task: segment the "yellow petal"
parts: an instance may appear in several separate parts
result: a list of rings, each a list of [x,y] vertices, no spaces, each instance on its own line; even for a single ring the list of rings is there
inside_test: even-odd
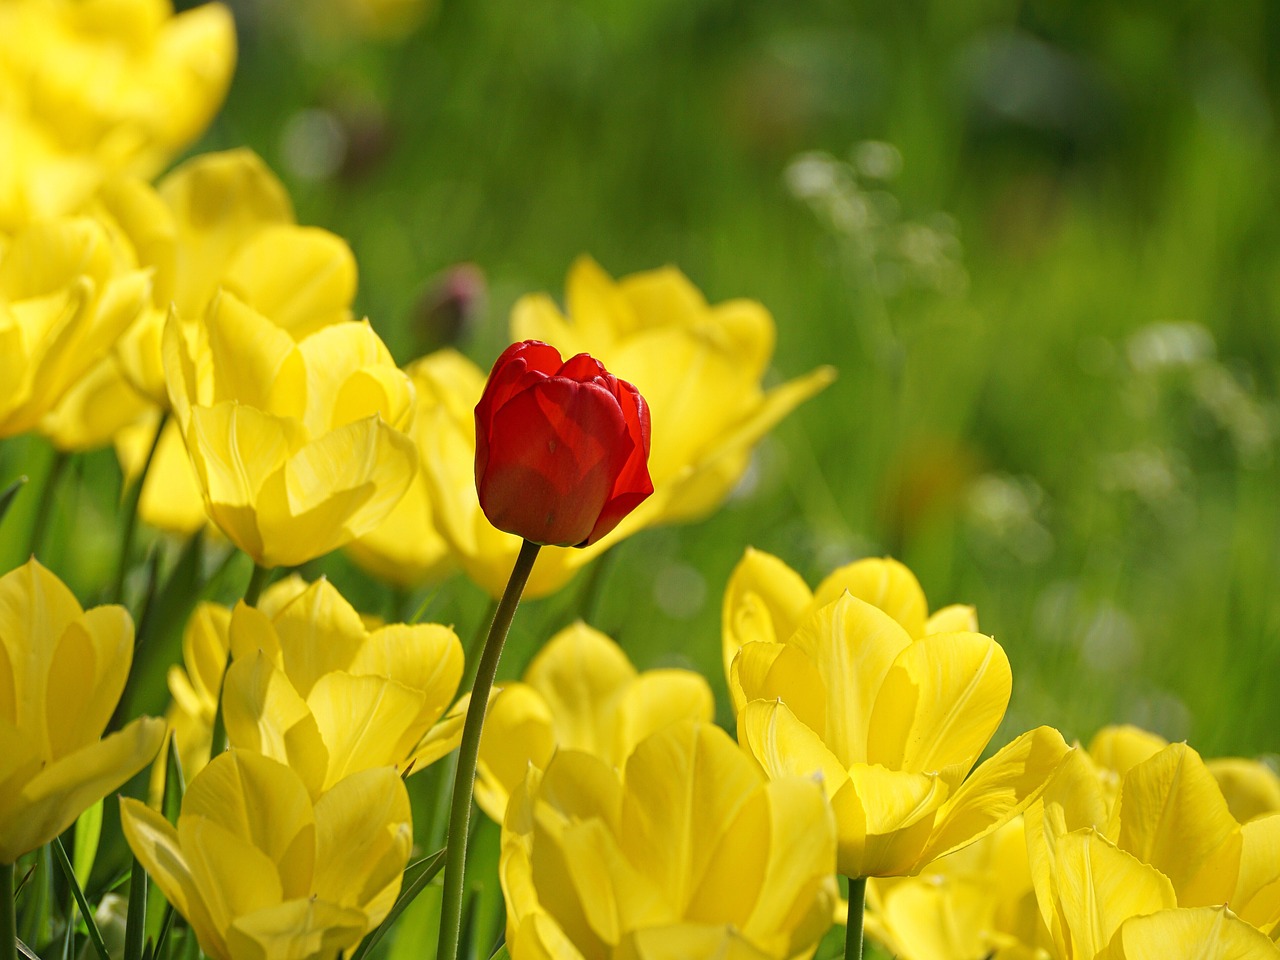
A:
[[[318,678],[335,671],[348,671],[367,642],[368,636],[360,616],[329,580],[321,578],[308,586],[282,606],[272,619],[272,630],[279,640],[281,662],[293,685],[303,697],[307,697]]]
[[[1164,960],[1169,957],[1203,958],[1207,960],[1272,960],[1280,956],[1280,950],[1264,935],[1236,917],[1224,907],[1203,907],[1194,909],[1172,909],[1146,916],[1135,917],[1123,924],[1116,936],[1108,960]]]
[[[167,899],[194,929],[203,950],[212,957],[226,957],[225,942],[206,909],[203,898],[189,869],[175,828],[158,813],[137,800],[121,797],[120,813],[123,831],[130,848]]]
[[[319,899],[363,911],[367,918],[367,929],[373,929],[385,916],[397,896],[412,845],[411,817],[408,796],[402,780],[390,766],[361,771],[339,782],[315,803],[317,864],[312,890]]]
[[[755,700],[748,703],[738,716],[738,741],[758,763],[771,781],[794,776],[813,778],[822,784],[828,797],[833,797],[849,780],[848,772],[813,730],[798,720],[790,708],[780,701]]]
[[[1168,875],[1178,894],[1179,906],[1202,906],[1226,902],[1233,892],[1240,862],[1241,834],[1216,783],[1199,756],[1185,744],[1172,744],[1130,770],[1124,779],[1118,811],[1119,830],[1116,844]]]
[[[730,817],[760,781],[747,760],[724,732],[710,725],[683,724],[665,729],[642,743],[627,761],[619,834],[627,859],[680,909],[689,901],[693,879],[703,874]]]
[[[899,654],[911,645],[911,638],[897,622],[877,608],[846,593],[835,601],[817,609],[807,616],[788,642],[803,652],[816,667],[825,687],[826,727],[821,739],[844,766],[867,760],[869,738],[877,733],[871,725],[871,717],[880,689]]]
[[[739,713],[747,703],[753,700],[779,700],[788,706],[800,721],[820,735],[827,730],[826,693],[824,681],[812,661],[795,645],[775,643],[753,643],[742,646],[730,669],[729,687],[735,713]]]
[[[867,558],[837,569],[826,577],[814,592],[811,609],[816,609],[832,602],[845,592],[878,608],[897,620],[912,638],[924,636],[927,613],[926,599],[917,579],[906,566],[890,558]]]
[[[1168,745],[1168,741],[1157,735],[1131,725],[1118,725],[1101,728],[1095,735],[1087,748],[1094,761],[1123,777],[1136,765],[1148,759]]]
[[[350,305],[356,289],[356,262],[348,245],[339,237],[322,229],[297,227],[290,225],[271,225],[265,227],[244,244],[231,260],[222,279],[223,286],[298,340],[321,328],[350,319]]]
[[[616,955],[619,960],[683,960],[690,957],[706,957],[718,960],[765,960],[778,954],[757,948],[733,928],[717,925],[680,923],[635,930],[620,944]]]
[[[1234,818],[1241,823],[1280,810],[1280,778],[1271,767],[1259,761],[1242,758],[1215,758],[1206,761],[1206,765],[1217,781]]]
[[[386,347],[368,323],[364,321],[332,325],[318,330],[305,338],[298,346],[306,364],[307,404],[305,420],[313,436],[338,427],[378,415],[388,424],[397,428],[407,427],[412,413],[414,394],[410,378],[398,369]]]
[[[205,871],[200,884],[208,899],[210,884],[220,888],[235,916],[267,905],[264,900],[306,896],[315,864],[315,821],[309,794],[295,772],[278,761],[243,750],[230,750],[214,758],[187,787],[178,824],[179,835],[193,872]],[[250,877],[260,870],[249,868],[259,862],[259,854],[270,865],[268,878]],[[204,865],[198,847],[206,852],[218,849],[218,860]],[[236,857],[246,857],[250,862],[236,863]],[[241,893],[235,889],[241,885],[248,888]],[[189,835],[197,839],[189,844]]]
[[[612,720],[618,698],[635,679],[636,672],[619,647],[607,636],[580,621],[556,634],[535,658],[525,673],[524,682],[541,695],[554,719],[557,742],[562,748],[579,749],[607,758],[612,752]]]
[[[991,638],[978,634],[933,634],[914,643],[901,652],[886,675],[871,714],[867,759],[894,769],[917,771],[942,771],[955,766],[961,778],[984,749],[1005,714],[1012,688],[1012,673],[1002,648]]]
[[[182,164],[160,182],[158,190],[175,215],[178,229],[179,255],[177,266],[178,281],[174,295],[179,315],[188,320],[201,316],[233,254],[260,230],[270,225],[293,222],[292,208],[285,189],[252,150],[240,149],[226,152],[200,155]]]
[[[464,656],[460,641],[452,629],[438,624],[393,624],[374,631],[358,651],[349,668],[350,673],[386,677],[423,695],[421,718],[430,724],[443,715],[455,696],[463,672]]]
[[[973,606],[955,604],[941,608],[931,615],[925,623],[925,634],[960,632],[979,632],[979,628],[976,610]]]
[[[1036,798],[1060,766],[1069,749],[1058,731],[1049,727],[1040,727],[1021,735],[979,766],[948,799],[939,814],[934,830],[922,855],[926,861],[939,858],[994,831],[1019,813]]]
[[[1242,826],[1242,846],[1240,866],[1235,889],[1229,902],[1240,917],[1270,935],[1280,923],[1280,812],[1254,819]]]
[[[714,699],[709,684],[702,676],[689,670],[665,669],[647,671],[639,675],[623,692],[617,703],[614,743],[606,757],[619,767],[638,744],[653,733],[672,724],[688,721],[711,723],[714,717]]]
[[[229,292],[223,291],[211,301],[206,317],[209,354],[214,380],[212,403],[232,401],[278,417],[300,419],[308,404],[310,387],[303,354],[288,334]]]
[[[749,547],[731,575],[725,591],[722,609],[722,655],[726,677],[739,649],[746,643],[784,641],[793,632],[812,596],[804,580],[776,556]]]
[[[22,788],[16,804],[10,807],[0,831],[0,863],[13,863],[20,856],[48,842],[68,828],[85,809],[125,782],[153,759],[165,736],[164,721],[153,718],[138,718],[120,731],[51,762]]]
[[[525,683],[506,684],[490,702],[482,731],[475,790],[476,802],[493,820],[502,823],[510,795],[524,778],[529,765],[544,769],[557,746],[552,713],[541,695]]]
[[[879,765],[855,764],[848,770],[850,783],[843,791],[853,793],[861,806],[866,838],[858,873],[850,875],[893,876],[916,872],[923,863],[922,851],[930,835],[938,811],[948,797],[948,785],[937,775],[891,770]],[[848,800],[836,794],[837,817],[841,816],[840,802]],[[842,860],[841,872],[846,868]]]
[[[309,898],[290,900],[237,918],[226,931],[229,955],[237,960],[325,960],[356,946],[368,928],[364,913]]]
[[[391,766],[402,762],[430,724],[419,719],[423,699],[422,694],[385,679],[373,677],[356,677],[343,673],[333,673],[319,678],[306,699],[329,753],[329,769],[325,784],[326,790],[343,777],[374,766]]]
[[[100,739],[122,693],[132,659],[134,635],[132,619],[122,606],[114,605],[94,608],[86,612],[81,620],[68,624],[55,650],[48,676],[46,719],[50,748],[54,757],[60,757]]]
[[[1175,897],[1169,881],[1157,870],[1114,846],[1091,829],[1069,833],[1058,840],[1053,878],[1057,903],[1063,922],[1061,956],[1093,958],[1105,948],[1120,925],[1130,918],[1174,906]]]

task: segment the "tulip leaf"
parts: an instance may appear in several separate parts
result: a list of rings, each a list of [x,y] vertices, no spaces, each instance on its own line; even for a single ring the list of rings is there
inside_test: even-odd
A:
[[[126,921],[124,960],[142,960],[145,932],[147,897],[147,874],[138,859],[134,857],[131,865],[130,882]]]
[[[74,865],[75,876],[82,887],[87,886],[98,849],[103,819],[103,801],[101,799],[84,811],[77,820],[75,828]]]
[[[80,884],[76,877],[74,869],[60,838],[55,838],[51,844],[56,858],[67,880],[80,911],[91,941],[100,960],[111,960],[111,958]]]
[[[489,960],[509,960],[509,953],[505,941],[503,944],[499,945],[496,951],[490,956]]]
[[[0,520],[4,520],[3,519],[20,489],[27,483],[29,478],[23,474],[1,492],[0,490]]]
[[[395,903],[379,926],[365,938],[351,960],[365,960],[372,950],[404,911],[443,868],[446,850],[443,848],[411,865],[405,871],[406,880],[415,870],[419,871],[415,877],[405,885]]]
[[[169,748],[167,753],[162,811],[167,820],[176,825],[186,787],[178,743],[175,736],[170,735],[168,742]]]
[[[172,927],[175,914],[172,904],[166,901],[159,933],[153,943],[148,943],[143,960],[154,960],[159,957]]]
[[[20,939],[16,939],[16,946],[19,954],[23,956],[26,960],[42,960],[38,955]]]

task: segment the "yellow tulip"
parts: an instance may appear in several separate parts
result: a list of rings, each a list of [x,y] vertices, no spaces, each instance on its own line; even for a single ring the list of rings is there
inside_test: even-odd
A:
[[[782,958],[808,956],[831,923],[836,898],[834,825],[820,788],[810,780],[791,777],[767,783],[721,729],[687,722],[665,727],[639,744],[620,773],[600,758],[568,749],[555,754],[544,772],[534,769],[512,796],[502,831],[500,877],[507,906],[507,942],[513,960],[528,958],[664,960],[693,957]]]
[[[0,578],[0,864],[12,864],[18,857],[52,840],[70,826],[83,811],[144,767],[156,753],[164,736],[164,724],[158,719],[140,718],[106,739],[101,738],[125,683],[133,654],[133,626],[127,612],[120,606],[102,606],[85,611],[58,578],[33,559]]]
[[[150,291],[147,273],[131,268],[126,251],[122,251],[101,222],[83,216],[40,222],[18,233],[0,254],[0,437],[18,434],[34,428],[110,350],[115,340],[142,310]]]
[[[729,685],[738,718],[738,740],[771,777],[799,774],[819,776],[832,803],[839,828],[839,871],[852,878],[907,875],[995,830],[1030,804],[1068,751],[1058,731],[1043,727],[1024,733],[968,775],[1002,719],[1010,697],[1012,678],[1005,653],[993,639],[968,630],[928,633],[921,603],[912,622],[921,633],[915,636],[889,613],[857,597],[838,581],[827,580],[790,633],[779,634],[768,603],[751,590],[740,590],[725,614],[735,643],[741,644],[730,666]],[[884,587],[877,600],[905,618],[900,577],[872,578]],[[882,573],[899,569],[882,563],[875,568]],[[840,594],[824,603],[827,592]]]
[[[648,468],[655,492],[605,537],[586,548],[543,548],[526,589],[525,596],[540,596],[558,589],[592,558],[642,528],[698,520],[717,509],[744,473],[755,444],[789,412],[830,383],[835,373],[827,366],[767,391],[760,385],[773,353],[774,322],[762,305],[742,299],[711,307],[682,274],[671,268],[639,274],[615,283],[592,261],[584,257],[569,271],[567,319],[544,294],[522,298],[514,308],[510,325],[513,340],[538,339],[557,347],[565,357],[587,351],[617,376],[635,385],[649,405],[653,430]],[[436,506],[436,521],[465,573],[495,597],[500,595],[520,546],[520,538],[491,529],[481,510],[474,484],[475,433],[473,411],[483,389],[484,373],[454,354],[425,374],[435,382],[430,434],[420,451],[425,477]]]
[[[403,783],[391,767],[372,768],[346,778],[314,800],[295,771],[270,758],[234,748],[216,757],[188,786],[176,828],[144,803],[122,800],[121,821],[130,847],[172,905],[190,924],[204,953],[214,960],[331,960],[353,947],[386,916],[398,893],[412,844],[409,802]]]
[[[377,526],[409,488],[417,465],[413,442],[400,432],[412,415],[413,388],[367,323],[343,322],[319,329],[299,341],[225,290],[212,302],[204,324],[185,324],[172,316],[165,329],[165,362],[175,419],[182,430],[209,517],[228,538],[262,566],[295,565],[322,555]]]
[[[1207,766],[1223,793],[1233,817],[1243,823],[1271,813],[1280,812],[1280,778],[1271,767],[1257,760],[1237,757],[1207,759]]]
[[[229,740],[233,746],[250,749],[289,764],[315,796],[357,771],[384,766],[419,770],[455,748],[461,735],[461,716],[445,715],[461,678],[464,654],[453,630],[436,624],[388,625],[371,630],[328,581],[320,579],[272,614],[240,603],[231,614],[229,634],[233,660],[224,681],[223,706]]]
[[[213,3],[175,16],[168,0],[116,0],[86,3],[73,0],[0,4],[0,140],[15,148],[16,164],[6,163],[7,182],[0,182],[0,228],[11,229],[34,218],[69,213],[91,194],[104,176],[123,171],[150,178],[203,131],[223,101],[235,61],[235,31],[228,9]]]
[[[677,721],[711,722],[715,708],[710,687],[699,674],[675,668],[638,673],[612,639],[580,622],[557,633],[536,656],[519,683],[505,683],[489,704],[480,746],[475,795],[478,804],[494,821],[502,822],[510,795],[523,779],[529,766],[543,770],[557,750],[574,750],[594,756],[619,770],[638,743],[652,733]]]
[[[839,598],[845,591],[891,615],[913,639],[944,632],[978,632],[977,614],[973,607],[959,604],[944,607],[930,615],[924,593],[915,575],[903,564],[890,558],[867,558],[839,567],[825,578],[816,590],[811,592],[801,577],[775,556],[749,547],[729,578],[722,606],[722,652],[726,678],[730,673],[731,664],[744,643],[763,640],[774,642],[791,635],[807,615]]]
[[[1160,871],[1107,840],[1095,828],[1082,828],[1053,837],[1048,862],[1047,879],[1040,903],[1053,935],[1053,960],[1153,960],[1171,957],[1195,957],[1207,960],[1271,960],[1280,956],[1280,950],[1261,932],[1241,920],[1226,907],[1179,907],[1173,885]]]
[[[1198,754],[1184,743],[1168,745],[1129,766],[1115,785],[1117,773],[1101,767],[1083,751],[1074,751],[1039,801],[1027,811],[1028,853],[1044,920],[1052,929],[1050,910],[1054,847],[1062,837],[1077,831],[1094,831],[1104,841],[1158,875],[1171,892],[1171,906],[1190,908],[1230,905],[1241,918],[1270,936],[1280,925],[1280,814],[1263,815],[1242,825],[1235,820],[1214,777]]]

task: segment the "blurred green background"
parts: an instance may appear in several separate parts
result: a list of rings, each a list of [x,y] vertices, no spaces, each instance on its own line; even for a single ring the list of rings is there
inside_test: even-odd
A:
[[[1280,663],[1280,529],[1277,392],[1280,358],[1280,223],[1277,219],[1280,6],[1258,0],[1232,2],[765,2],[761,0],[440,0],[409,33],[379,40],[331,19],[338,0],[240,0],[240,63],[224,113],[193,152],[249,145],[290,185],[300,222],[325,226],[350,240],[361,267],[359,304],[403,363],[451,341],[486,368],[507,340],[507,313],[518,295],[543,289],[559,296],[571,260],[588,252],[615,276],[672,262],[714,301],[743,296],[762,300],[778,321],[775,382],[830,362],[841,378],[765,441],[735,498],[705,523],[637,535],[555,598],[529,603],[518,619],[502,674],[516,675],[551,631],[581,613],[621,641],[638,666],[690,665],[710,677],[728,721],[720,664],[720,596],[746,545],[777,553],[812,582],[857,556],[893,554],[917,572],[933,605],[970,602],[1014,663],[1014,699],[997,743],[1042,722],[1086,741],[1103,723],[1134,722],[1214,756],[1280,751],[1280,699],[1271,694]],[[112,455],[73,459],[42,558],[89,602],[110,578],[120,486]],[[463,580],[395,597],[338,555],[316,565],[364,609],[389,614],[421,607],[468,638],[482,627],[487,598]],[[34,478],[5,522],[4,569],[20,563],[50,451],[29,437],[5,446],[2,482],[25,470]],[[434,937],[434,887],[407,917],[393,948],[408,957]],[[423,848],[441,825],[428,814],[439,770],[412,779]],[[496,933],[500,900],[491,887],[478,901],[477,930]],[[235,560],[213,591],[234,600],[249,572]],[[196,590],[199,571],[170,544],[166,559]],[[158,611],[172,656],[181,621],[178,608]],[[163,709],[163,662],[141,687]],[[493,857],[496,831],[483,827],[479,857]]]
[[[727,715],[719,664],[719,598],[747,544],[779,554],[811,582],[856,556],[892,554],[916,570],[932,603],[971,602],[1014,662],[1015,696],[999,741],[1040,722],[1086,740],[1102,723],[1133,721],[1213,755],[1276,751],[1280,714],[1268,682],[1280,666],[1276,378],[1280,362],[1280,230],[1276,216],[1280,6],[1253,0],[1224,4],[1161,2],[733,2],[729,0],[442,0],[403,36],[375,39],[332,19],[322,2],[235,2],[241,63],[223,114],[195,151],[250,145],[289,183],[300,219],[348,237],[362,269],[359,304],[402,362],[451,340],[485,367],[507,341],[507,313],[518,295],[543,289],[559,296],[571,260],[588,252],[615,276],[673,262],[714,301],[751,296],[771,308],[778,326],[775,381],[830,362],[841,377],[765,442],[735,499],[704,523],[638,535],[609,556],[593,600],[584,578],[522,615],[504,673],[516,674],[551,630],[589,604],[591,621],[620,639],[638,665],[689,664],[711,677]],[[59,502],[49,563],[89,598],[112,554],[118,479],[107,454],[73,465],[89,483]],[[486,600],[462,580],[397,602],[475,632]],[[339,556],[318,564],[367,609],[392,612],[391,596]],[[6,452],[6,477],[23,465],[38,478],[45,448],[29,439]],[[468,306],[466,323],[438,304],[443,291]],[[247,573],[233,567],[223,592],[233,597]]]

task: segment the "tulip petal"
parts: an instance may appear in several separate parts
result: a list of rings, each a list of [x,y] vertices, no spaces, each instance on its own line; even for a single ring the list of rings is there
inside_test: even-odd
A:
[[[237,851],[256,862],[260,856],[269,865],[270,884],[232,896],[232,916],[240,916],[270,902],[306,895],[315,862],[315,825],[310,796],[296,773],[279,761],[242,750],[232,750],[215,757],[187,788],[177,829],[193,871],[204,870],[199,850],[218,849],[219,860],[208,864],[208,874],[200,885],[207,892],[206,880],[227,893],[226,886],[251,885],[249,864],[236,864]]]
[[[1116,815],[1119,825],[1117,844],[1168,876],[1178,894],[1178,905],[1192,907],[1224,903],[1233,894],[1241,856],[1242,834],[1213,778],[1198,755],[1185,744],[1172,744],[1131,769],[1124,779]]]
[[[1270,936],[1280,924],[1280,812],[1252,820],[1242,826],[1242,849],[1240,867],[1235,889],[1229,902],[1240,917]]]
[[[1280,776],[1264,763],[1255,760],[1240,758],[1215,758],[1206,761],[1206,765],[1217,781],[1223,793],[1233,817],[1242,824],[1257,817],[1280,810]]]
[[[870,737],[884,737],[872,724],[873,707],[881,696],[881,688],[900,653],[912,645],[911,638],[898,622],[877,608],[846,593],[836,600],[808,614],[788,642],[804,653],[815,666],[825,686],[827,728],[821,734],[823,740],[844,767],[867,760]],[[899,708],[901,712],[891,720],[896,724],[912,714],[905,701]]]
[[[903,564],[890,558],[868,558],[840,567],[825,577],[813,594],[810,609],[815,610],[834,601],[845,592],[878,608],[898,621],[912,638],[922,637],[925,633],[927,606],[925,596],[915,575]]]
[[[21,855],[49,841],[69,827],[85,809],[122,784],[152,760],[164,739],[165,723],[156,718],[138,718],[120,731],[47,763],[21,790],[14,814],[7,816],[0,830],[0,863],[12,863]]]
[[[52,756],[62,756],[98,740],[110,719],[123,690],[132,659],[134,632],[132,620],[123,606],[99,606],[85,612],[82,621],[69,623],[55,650],[48,677],[46,720]]]
[[[358,613],[329,580],[321,578],[308,586],[298,595],[282,606],[272,619],[273,631],[279,639],[281,662],[292,683],[303,697],[308,697],[317,679],[336,671],[350,671],[353,662],[368,640],[364,625]]]
[[[227,928],[227,941],[230,957],[251,960],[324,960],[337,956],[340,951],[355,947],[367,929],[364,913],[308,897],[291,900],[235,918]]]
[[[793,776],[813,778],[822,784],[828,798],[833,797],[849,780],[848,772],[817,734],[797,718],[788,706],[780,701],[755,700],[748,703],[738,716],[738,741],[757,762],[771,781]]]
[[[1280,957],[1280,950],[1263,934],[1239,919],[1223,906],[1165,910],[1151,915],[1134,917],[1123,924],[1112,942],[1109,960],[1164,960],[1169,957],[1199,957],[1217,960],[1263,960]]]
[[[877,694],[870,721],[867,760],[896,769],[916,771],[942,771],[955,766],[961,778],[989,742],[1006,710],[1012,690],[1012,675],[1006,655],[996,641],[980,634],[935,634],[919,640],[900,652]]]
[[[714,717],[714,699],[710,686],[702,676],[689,670],[661,669],[643,672],[624,690],[617,702],[614,744],[608,755],[619,767],[638,744],[650,735],[667,726],[683,721],[711,723]]]
[[[779,954],[758,948],[732,928],[719,925],[681,923],[646,928],[634,931],[620,944],[616,956],[618,960],[686,960],[691,957],[705,957],[717,960],[766,960]]]
[[[372,766],[394,765],[403,761],[429,725],[419,720],[423,699],[422,694],[386,679],[374,677],[356,677],[343,673],[331,673],[317,681],[306,700],[329,752],[329,768],[325,783],[326,790],[345,777]]]
[[[493,819],[501,824],[511,795],[523,779],[529,766],[544,769],[556,749],[555,719],[545,700],[534,688],[522,683],[511,683],[504,686],[490,703],[482,731],[475,790],[477,804]]]
[[[138,801],[130,798],[121,798],[120,812],[123,831],[130,848],[173,907],[194,928],[203,951],[212,957],[226,957],[225,942],[205,907],[203,896],[187,864],[176,829],[157,812]]]
[[[744,756],[719,729],[708,726],[682,725],[669,727],[642,743],[627,761],[624,778],[628,788],[623,798],[619,834],[628,860],[681,910],[691,897],[693,879],[701,876],[728,822],[759,782]]]
[[[422,718],[431,723],[443,715],[454,698],[463,672],[464,656],[460,641],[453,629],[437,624],[395,624],[383,627],[371,633],[350,664],[349,671],[356,675],[372,675],[386,677],[423,695]]]
[[[1096,957],[1106,946],[1122,923],[1131,918],[1175,906],[1175,895],[1169,882],[1158,870],[1117,848],[1091,828],[1068,834],[1058,839],[1053,876],[1055,894],[1063,924],[1060,954],[1067,957]]]
[[[735,711],[739,712],[752,700],[779,700],[788,706],[793,714],[809,728],[819,734],[827,730],[827,717],[823,677],[810,659],[794,644],[752,642],[741,648],[729,672],[729,688]]]
[[[555,721],[557,742],[562,748],[579,749],[605,758],[612,754],[612,730],[601,727],[601,718],[611,718],[618,700],[636,677],[636,672],[621,649],[609,637],[579,621],[557,633],[536,656],[525,673],[524,682],[540,694]]]
[[[321,900],[364,911],[367,918],[366,929],[372,929],[387,915],[400,889],[401,879],[413,845],[409,799],[402,780],[390,766],[359,771],[333,785],[315,804],[317,854],[312,893]]]
[[[733,660],[741,646],[753,641],[768,642],[782,641],[791,635],[812,598],[812,594],[802,578],[776,556],[749,547],[735,568],[726,587],[722,608],[722,653],[725,675],[729,675]]]
[[[210,361],[214,377],[211,405],[226,401],[242,404],[277,417],[300,419],[307,405],[310,386],[303,355],[289,334],[228,292],[222,291],[210,304],[205,320]]]
[[[960,632],[979,632],[979,628],[976,610],[973,606],[957,604],[953,604],[942,608],[934,612],[925,622],[925,634]]]
[[[351,319],[350,306],[355,294],[357,269],[354,256],[344,240],[326,230],[288,225],[267,225],[243,245],[228,264],[222,279],[223,286],[288,332],[294,340],[300,340],[316,330]]]
[[[940,812],[933,832],[922,856],[924,862],[935,860],[993,832],[1019,813],[1034,800],[1060,766],[1069,749],[1058,731],[1049,727],[1040,727],[1021,735],[979,766],[948,799]]]
[[[1095,762],[1123,777],[1135,766],[1153,756],[1168,745],[1168,740],[1132,725],[1116,725],[1102,728],[1095,735],[1088,747],[1089,754]]]

